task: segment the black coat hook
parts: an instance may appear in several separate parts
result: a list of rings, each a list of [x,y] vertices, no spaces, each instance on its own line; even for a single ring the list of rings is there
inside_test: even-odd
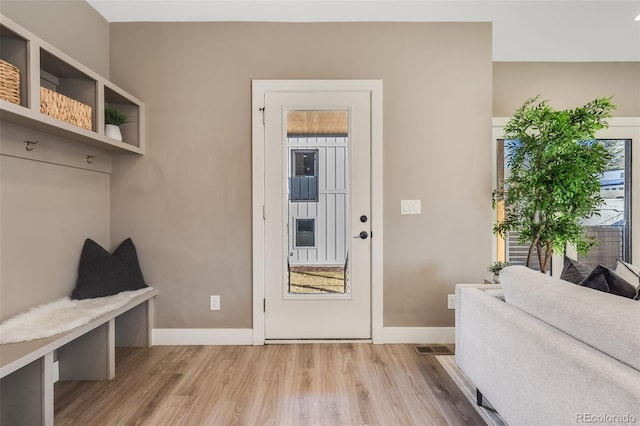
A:
[[[34,145],[38,144],[39,142],[38,140],[34,141],[32,141],[24,140],[25,148],[27,151],[31,151],[34,149]]]

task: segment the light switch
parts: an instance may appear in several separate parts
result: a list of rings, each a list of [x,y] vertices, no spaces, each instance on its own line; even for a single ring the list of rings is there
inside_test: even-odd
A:
[[[401,200],[401,214],[404,215],[417,214],[421,214],[421,200]]]

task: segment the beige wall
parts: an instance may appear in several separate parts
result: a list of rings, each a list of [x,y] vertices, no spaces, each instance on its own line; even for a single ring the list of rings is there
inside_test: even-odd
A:
[[[1,0],[0,5],[0,12],[18,24],[24,27],[86,66],[105,77],[109,78],[109,23],[86,2],[79,0]]]
[[[0,148],[0,320],[10,317],[28,308],[70,295],[75,285],[81,249],[85,238],[91,238],[109,249],[109,176],[110,160],[94,149],[87,151],[74,142],[69,142],[13,124],[2,123]],[[94,168],[102,171],[83,169],[79,167],[92,167],[83,161],[86,154],[97,156]],[[25,150],[23,140],[40,141],[31,152]]]
[[[596,98],[613,96],[613,102],[620,107],[613,115],[621,117],[640,117],[640,62],[566,63],[531,62],[516,63],[508,62],[495,62],[493,68],[493,114],[497,117],[508,117],[529,98],[538,94],[544,99],[548,99],[554,108],[575,108]]]
[[[147,153],[144,157],[120,156],[114,159],[111,193],[112,241],[131,235],[138,246],[145,278],[161,291],[156,304],[156,328],[248,328],[252,327],[251,236],[251,117],[250,100],[252,79],[351,78],[384,80],[384,225],[385,229],[384,324],[388,326],[453,326],[453,312],[446,309],[446,296],[457,282],[479,282],[491,257],[491,149],[487,142],[491,137],[491,24],[482,23],[340,23],[326,24],[242,23],[119,23],[111,25],[111,80],[145,101],[147,112]],[[400,216],[400,199],[422,199],[422,216]],[[208,311],[208,295],[221,294],[222,311]]]
[[[46,134],[3,122],[0,134],[0,321],[23,310],[70,294],[75,283],[80,252],[85,238],[90,237],[109,248],[109,220],[110,155],[74,142],[65,141]],[[0,8],[1,13],[101,74],[108,75],[108,24],[86,2],[72,1],[1,1]],[[98,156],[94,164],[99,171],[82,169],[88,165],[76,162],[88,154]],[[40,140],[32,152],[25,151],[23,140]]]
[[[372,78],[384,80],[384,162],[385,229],[384,326],[453,326],[453,312],[446,310],[446,296],[457,282],[479,282],[491,257],[491,213],[488,194],[491,187],[490,116],[509,116],[528,97],[540,93],[558,107],[571,107],[600,96],[612,95],[620,107],[617,116],[640,116],[640,63],[491,63],[491,24],[405,23],[276,24],[270,23],[108,24],[87,3],[72,1],[1,1],[0,12],[98,72],[147,102],[148,155],[141,157],[123,154],[115,158],[113,176],[2,157],[2,275],[0,316],[5,317],[18,306],[48,300],[71,288],[76,265],[66,266],[79,252],[80,240],[90,235],[106,246],[132,235],[139,248],[144,277],[159,289],[156,328],[251,328],[251,193],[250,86],[251,79],[286,78]],[[423,202],[422,216],[400,216],[399,200],[420,198]],[[62,247],[64,260],[54,257],[34,268],[29,253],[54,253]],[[208,294],[222,295],[222,311],[214,313],[208,311]],[[53,203],[42,194],[53,194],[64,203]],[[56,277],[42,288],[42,277]]]
[[[493,105],[494,117],[510,117],[517,108],[529,97],[539,94],[555,108],[575,108],[599,97],[613,96],[612,101],[618,105],[618,110],[614,111],[614,117],[640,117],[640,62],[588,63],[512,63],[500,62],[493,65],[494,94]],[[598,137],[607,138],[632,139],[632,187],[634,192],[632,197],[631,224],[640,224],[640,198],[637,194],[637,190],[640,186],[640,128],[624,125],[619,121],[610,121],[612,126],[599,132]],[[637,264],[640,257],[640,240],[636,230],[632,238],[632,262]]]

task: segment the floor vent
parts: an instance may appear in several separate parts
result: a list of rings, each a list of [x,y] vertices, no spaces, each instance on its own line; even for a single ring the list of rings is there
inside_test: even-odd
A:
[[[418,354],[423,355],[454,355],[454,353],[450,347],[443,345],[429,345],[427,346],[416,346],[416,350]]]

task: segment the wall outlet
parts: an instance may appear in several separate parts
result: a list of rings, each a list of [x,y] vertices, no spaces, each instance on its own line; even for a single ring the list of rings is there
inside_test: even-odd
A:
[[[211,295],[210,298],[210,310],[214,311],[219,311],[220,309],[220,296],[218,295]]]
[[[455,309],[455,294],[448,294],[447,304],[447,308],[450,310]]]

